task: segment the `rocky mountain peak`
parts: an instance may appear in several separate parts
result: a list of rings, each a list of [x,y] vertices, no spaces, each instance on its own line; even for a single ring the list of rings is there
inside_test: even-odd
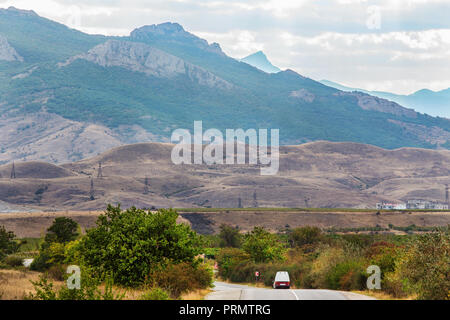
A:
[[[148,25],[144,26],[134,30],[131,34],[131,37],[139,36],[143,34],[159,36],[182,37],[187,37],[192,36],[190,33],[186,32],[182,26],[178,23],[166,22],[167,23]]]
[[[26,10],[18,9],[12,6],[11,6],[6,9],[1,9],[0,7],[0,14],[14,14],[24,16],[39,16],[32,10]]]
[[[169,41],[184,45],[193,46],[203,50],[216,53],[224,56],[219,44],[215,43],[209,44],[206,40],[202,39],[187,31],[178,23],[166,22],[167,23],[149,25],[138,28],[131,32],[130,37],[134,40],[145,42],[150,44],[156,41]]]
[[[4,36],[0,35],[0,60],[9,61],[23,61],[23,59],[16,51],[8,42],[6,38]]]
[[[394,102],[381,98],[376,97],[365,93],[356,91],[352,92],[343,92],[341,91],[334,94],[334,95],[339,96],[351,96],[356,98],[358,106],[365,110],[369,110],[393,114],[399,116],[403,116],[409,118],[417,118],[417,113],[412,109],[405,108],[401,106]]]
[[[66,66],[78,59],[86,60],[95,63],[104,67],[121,67],[132,71],[144,73],[150,76],[169,79],[184,75],[193,81],[205,86],[224,89],[229,89],[233,86],[226,81],[218,77],[204,69],[186,62],[179,58],[143,43],[115,40],[108,40],[108,41],[93,48],[86,53],[72,57],[64,63],[59,64],[60,68]]]
[[[277,73],[281,71],[278,67],[274,66],[268,59],[266,55],[261,51],[259,51],[246,57],[242,59],[241,60],[241,61],[251,65],[265,72],[270,73]]]

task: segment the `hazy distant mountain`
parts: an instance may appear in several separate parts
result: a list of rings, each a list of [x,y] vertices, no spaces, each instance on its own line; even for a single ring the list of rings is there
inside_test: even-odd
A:
[[[265,72],[270,73],[277,73],[281,71],[278,67],[274,66],[268,59],[266,55],[261,51],[259,51],[246,57],[242,59],[241,60],[241,61],[249,64]]]
[[[418,112],[425,113],[434,116],[445,117],[450,119],[450,88],[437,92],[426,89],[423,89],[409,95],[400,95],[387,92],[375,91],[369,91],[361,89],[344,86],[332,81],[322,80],[320,82],[328,86],[344,91],[358,91],[396,102],[408,108],[414,109]]]
[[[216,42],[212,44],[186,31],[177,22],[144,26],[135,30],[127,37],[111,37],[85,34],[39,16],[33,12],[11,8],[0,10],[1,55],[8,58],[0,61],[0,164],[14,159],[29,160],[43,160],[55,163],[79,160],[122,144],[153,141],[168,141],[175,128],[192,129],[194,120],[202,120],[204,128],[279,128],[281,144],[296,144],[319,140],[360,142],[391,149],[401,147],[450,148],[450,120],[419,114],[396,103],[366,94],[340,91],[303,76],[291,70],[271,74],[263,72],[250,65],[227,56]]]

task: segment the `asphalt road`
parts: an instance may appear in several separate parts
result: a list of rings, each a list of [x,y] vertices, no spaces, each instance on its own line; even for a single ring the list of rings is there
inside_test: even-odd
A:
[[[328,290],[304,289],[276,289],[257,288],[248,286],[219,282],[215,282],[214,292],[210,293],[206,298],[208,300],[375,300],[374,298],[363,295],[348,292]]]

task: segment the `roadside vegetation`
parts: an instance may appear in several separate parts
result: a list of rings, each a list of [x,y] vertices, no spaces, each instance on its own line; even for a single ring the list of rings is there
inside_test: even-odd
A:
[[[40,278],[32,280],[34,291],[22,298],[41,300],[112,300],[125,298],[128,291],[142,293],[134,299],[150,299],[154,300],[179,299],[186,295],[208,289],[212,286],[213,278],[212,268],[199,256],[203,249],[203,239],[187,225],[176,223],[178,215],[175,211],[163,209],[153,212],[132,208],[124,211],[119,207],[108,206],[104,214],[99,217],[95,227],[82,234],[78,224],[69,218],[56,218],[44,237],[40,242],[38,251],[30,267],[32,271],[40,272]],[[16,268],[23,271],[22,257],[14,258],[19,249],[20,243],[11,232],[0,229],[2,265],[7,268]],[[70,290],[64,283],[70,275],[65,272],[70,264],[81,268],[81,290]]]
[[[121,299],[159,300],[178,299],[200,299],[209,292],[214,278],[212,266],[217,262],[218,270],[217,276],[222,280],[270,287],[277,271],[288,271],[291,278],[291,286],[296,288],[341,290],[367,293],[366,281],[369,275],[366,271],[369,265],[378,265],[381,270],[381,290],[371,291],[372,295],[385,298],[406,299],[450,299],[450,227],[425,229],[414,226],[404,228],[405,235],[384,234],[380,228],[346,229],[321,229],[316,227],[288,228],[278,233],[272,233],[260,226],[244,233],[234,226],[222,225],[219,234],[200,236],[187,225],[177,223],[178,213],[174,210],[147,211],[134,208],[123,210],[119,207],[108,206],[104,214],[99,216],[95,227],[83,233],[78,224],[70,218],[58,217],[40,239],[17,239],[13,233],[0,226],[0,299],[74,300]],[[78,265],[81,270],[81,290],[70,290],[65,283],[69,276],[66,272],[68,265]],[[34,258],[30,268],[23,267],[24,258]],[[261,275],[255,279],[256,270]],[[389,229],[400,230],[393,225]]]
[[[366,272],[367,266],[376,265],[381,268],[381,290],[376,290],[379,296],[403,299],[407,298],[448,300],[450,296],[450,236],[449,227],[435,229],[427,233],[397,236],[389,234],[340,234],[324,231],[316,227],[306,227],[286,230],[278,234],[271,234],[259,227],[245,234],[240,233],[238,229],[223,225],[218,235],[208,236],[209,244],[216,248],[216,258],[218,262],[219,276],[226,281],[260,284],[271,286],[277,271],[289,271],[291,283],[295,288],[318,289],[328,289],[350,291],[367,291],[366,281],[369,276]],[[257,270],[261,274],[257,280],[254,275]]]

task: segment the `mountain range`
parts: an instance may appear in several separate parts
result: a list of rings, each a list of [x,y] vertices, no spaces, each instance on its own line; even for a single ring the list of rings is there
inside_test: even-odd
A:
[[[425,113],[434,116],[450,118],[450,88],[439,91],[434,91],[427,89],[420,90],[408,95],[403,95],[380,91],[371,91],[358,88],[354,88],[342,85],[336,82],[325,80],[318,81],[327,86],[346,92],[352,92],[356,91],[392,101],[421,113]],[[240,60],[249,64],[267,73],[276,73],[281,71],[281,69],[273,65],[262,51],[258,51]]]
[[[439,91],[434,91],[427,89],[420,90],[408,95],[402,95],[380,91],[370,91],[362,89],[348,87],[328,80],[321,80],[320,82],[326,85],[343,91],[350,92],[356,91],[365,93],[370,95],[375,96],[395,102],[406,107],[411,108],[419,112],[428,114],[434,116],[444,117],[450,119],[450,88]]]
[[[86,34],[40,16],[33,12],[11,7],[0,12],[0,164],[16,160],[36,160],[58,163],[78,161],[123,144],[152,141],[167,142],[175,128],[192,129],[194,120],[203,120],[203,128],[215,128],[222,130],[229,128],[279,128],[281,145],[300,144],[318,140],[359,142],[389,149],[405,147],[436,148],[450,149],[450,120],[419,113],[391,101],[361,92],[347,92],[333,88],[289,70],[273,73],[268,73],[226,55],[217,43],[210,43],[186,31],[181,25],[171,22],[140,27],[124,37],[112,37]]]

